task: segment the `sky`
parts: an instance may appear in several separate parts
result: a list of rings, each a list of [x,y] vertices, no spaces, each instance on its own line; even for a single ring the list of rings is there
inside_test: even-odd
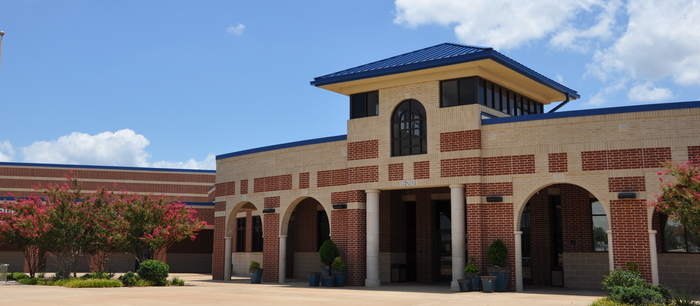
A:
[[[73,0],[0,0],[0,30],[5,32],[0,49],[0,162],[14,162],[198,169],[215,169],[217,155],[277,144],[346,134],[349,106],[348,97],[309,85],[312,78],[446,42],[489,47],[576,91],[582,96],[558,111],[700,100],[700,0],[527,0],[395,0],[197,1],[167,0],[137,1]]]

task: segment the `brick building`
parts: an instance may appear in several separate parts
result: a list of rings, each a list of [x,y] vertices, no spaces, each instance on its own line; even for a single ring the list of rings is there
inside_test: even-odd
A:
[[[486,250],[493,240],[502,239],[509,249],[510,289],[520,291],[528,284],[560,286],[572,288],[599,288],[603,275],[627,262],[636,262],[643,276],[653,282],[674,286],[689,278],[700,278],[698,244],[678,226],[645,204],[659,190],[657,174],[663,161],[682,162],[700,154],[700,102],[690,102],[544,113],[544,105],[558,102],[560,106],[580,97],[578,93],[489,48],[442,44],[316,78],[311,84],[350,97],[350,114],[346,135],[290,143],[220,155],[217,160],[212,269],[213,279],[228,279],[231,274],[245,274],[251,259],[262,262],[264,282],[282,282],[290,278],[302,279],[319,268],[318,247],[329,236],[336,242],[348,267],[347,283],[354,286],[376,286],[389,281],[449,282],[454,289],[469,256],[475,256],[482,271],[486,270]],[[405,274],[395,278],[392,267]]]
[[[42,193],[34,190],[33,186],[44,186],[50,183],[63,183],[67,180],[63,177],[72,171],[79,180],[85,193],[105,187],[113,190],[113,184],[117,183],[117,188],[143,194],[164,195],[171,198],[178,198],[189,207],[196,209],[198,218],[207,222],[210,226],[199,233],[195,242],[187,239],[172,246],[163,259],[171,268],[171,272],[187,272],[210,273],[213,244],[214,223],[213,190],[215,179],[215,171],[203,170],[167,169],[99,166],[15,163],[0,162],[0,201],[12,200],[16,197],[26,197],[32,194],[42,197]],[[106,264],[107,271],[122,272],[135,270],[135,260],[133,254],[112,254]],[[0,246],[0,263],[8,263],[10,271],[23,271],[24,259],[21,251],[5,246]],[[89,260],[80,261],[77,270],[83,272],[90,271]],[[56,271],[49,257],[46,271]],[[8,197],[8,193],[12,193],[15,197]]]

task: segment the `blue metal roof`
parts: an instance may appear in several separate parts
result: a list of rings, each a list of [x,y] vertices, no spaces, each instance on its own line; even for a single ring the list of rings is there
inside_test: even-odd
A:
[[[336,136],[312,139],[280,144],[262,147],[240,151],[219,155],[216,156],[216,160],[239,156],[268,151],[276,150],[301,146],[331,142],[347,140],[347,135],[340,135]]]
[[[74,164],[58,164],[36,163],[10,162],[0,162],[0,166],[9,166],[32,167],[44,167],[67,168],[86,169],[109,170],[117,170],[140,171],[174,172],[187,172],[211,174],[217,173],[215,170],[189,169],[167,168],[159,168],[137,167],[113,166],[84,165]]]
[[[552,119],[577,117],[603,115],[653,111],[695,108],[700,108],[700,101],[690,101],[688,102],[680,102],[668,103],[650,104],[626,106],[592,109],[570,111],[538,114],[519,116],[506,117],[486,119],[482,119],[482,125],[488,125],[506,123],[521,122]]]
[[[470,46],[448,43],[441,44],[355,67],[315,78],[310,85],[321,86],[382,76],[445,66],[486,59],[490,59],[529,78],[575,99],[581,98],[577,92],[555,81],[550,79],[490,48]]]

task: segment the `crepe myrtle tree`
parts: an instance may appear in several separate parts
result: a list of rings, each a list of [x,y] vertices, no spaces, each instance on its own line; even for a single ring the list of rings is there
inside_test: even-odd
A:
[[[696,233],[700,233],[700,159],[695,159],[684,163],[676,164],[668,162],[663,164],[666,169],[658,172],[661,191],[650,204],[653,207],[659,212],[666,214],[671,219],[683,225],[685,229]]]
[[[33,195],[27,198],[21,198],[10,201],[4,201],[0,205],[0,245],[8,245],[21,250],[24,256],[30,277],[34,277],[37,272],[43,267],[44,257],[44,252],[40,251],[40,247],[43,243],[44,234],[49,230],[50,226],[48,219],[48,209],[41,199]],[[9,194],[11,198],[14,194]]]
[[[169,199],[163,196],[122,194],[120,204],[119,213],[128,225],[123,244],[124,251],[133,252],[140,263],[147,260],[151,252],[165,251],[174,243],[188,238],[195,241],[198,231],[206,227],[208,223],[200,220],[195,216],[197,212],[180,201]]]

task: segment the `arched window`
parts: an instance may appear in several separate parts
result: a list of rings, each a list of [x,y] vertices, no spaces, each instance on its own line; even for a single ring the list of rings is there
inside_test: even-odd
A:
[[[402,101],[396,108],[392,117],[392,156],[403,156],[421,154],[427,153],[426,113],[424,108],[420,102],[413,99]]]

